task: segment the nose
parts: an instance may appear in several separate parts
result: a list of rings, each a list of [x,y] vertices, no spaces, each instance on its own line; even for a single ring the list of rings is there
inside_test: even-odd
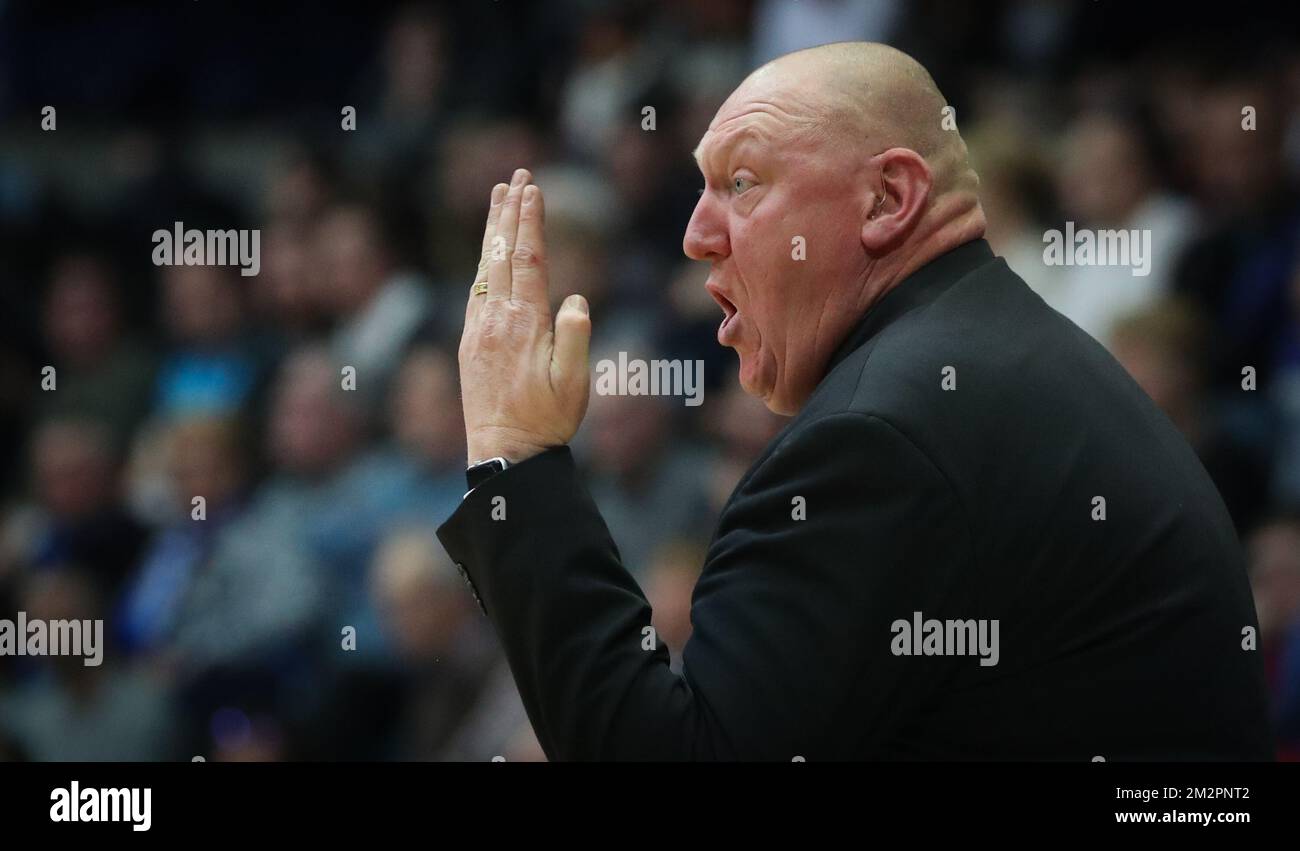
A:
[[[725,219],[725,215],[707,189],[701,196],[688,223],[683,240],[683,251],[691,260],[717,260],[729,256],[730,251]]]

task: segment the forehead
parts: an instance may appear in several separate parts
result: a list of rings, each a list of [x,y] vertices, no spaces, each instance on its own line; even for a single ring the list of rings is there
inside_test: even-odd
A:
[[[715,153],[734,146],[746,140],[771,143],[775,141],[777,128],[763,126],[766,122],[749,115],[739,116],[734,123],[716,129],[711,128],[705,133],[693,153],[694,159],[703,167],[705,158]]]
[[[748,139],[768,144],[787,144],[798,140],[801,131],[818,126],[820,113],[810,105],[808,97],[798,98],[798,80],[777,81],[768,76],[743,83],[722,105],[693,153],[698,163],[717,149],[723,149]]]

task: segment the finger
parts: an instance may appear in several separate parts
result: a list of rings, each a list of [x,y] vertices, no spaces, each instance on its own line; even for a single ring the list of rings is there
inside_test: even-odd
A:
[[[588,368],[588,354],[591,332],[591,326],[587,302],[581,295],[574,294],[566,298],[556,316],[551,368],[552,387],[585,388],[589,379]]]
[[[540,309],[543,316],[549,313],[548,289],[544,233],[544,204],[541,189],[534,185],[528,185],[523,189],[516,243],[512,255],[512,300],[529,302]]]
[[[512,290],[511,269],[511,258],[517,238],[518,218],[522,192],[531,179],[530,173],[525,169],[519,169],[514,173],[510,187],[503,202],[489,258],[487,299],[509,298]]]
[[[474,284],[487,282],[490,255],[498,221],[500,216],[502,202],[509,187],[504,183],[499,183],[493,186],[482,244],[480,260],[478,265]],[[468,295],[466,315],[467,319],[476,314],[478,305],[482,302],[484,296],[474,295],[473,284]]]
[[[510,186],[504,183],[499,183],[494,186],[491,194],[489,210],[482,242],[481,256],[476,275],[475,282],[486,282],[488,275],[488,262],[501,211],[501,204]]]

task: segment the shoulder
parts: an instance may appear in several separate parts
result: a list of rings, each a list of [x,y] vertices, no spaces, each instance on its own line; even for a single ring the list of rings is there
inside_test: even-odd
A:
[[[1046,304],[1001,258],[996,258],[942,291],[937,297],[902,314],[833,368],[795,420],[807,424],[837,413],[864,413],[891,425],[924,452],[936,458],[943,454],[939,447],[951,443],[952,429],[966,430],[995,425],[1000,404],[1010,396],[1024,397],[1027,374],[1049,381],[1064,377],[1070,363],[1078,363],[1089,342],[1080,330]]]
[[[960,511],[946,472],[905,432],[880,414],[851,410],[841,410],[793,424],[774,443],[769,452],[754,465],[736,489],[725,513],[733,520],[755,510],[765,515],[776,509],[787,511],[793,500],[800,499],[851,514],[865,506],[914,501],[921,494],[936,507]]]
[[[846,457],[859,457],[876,465],[930,467],[944,477],[959,480],[968,473],[971,458],[956,449],[976,444],[998,445],[999,413],[1008,398],[1043,402],[1049,395],[1027,394],[1025,382],[1032,372],[1035,384],[1064,377],[1062,364],[1071,360],[1050,355],[1049,350],[1075,346],[1066,339],[1081,332],[1048,306],[999,258],[948,288],[934,300],[906,312],[836,365],[761,461],[782,466],[781,458],[791,456],[815,464],[843,463]],[[987,432],[987,440],[972,441],[974,432]],[[1063,374],[1043,378],[1044,369]]]

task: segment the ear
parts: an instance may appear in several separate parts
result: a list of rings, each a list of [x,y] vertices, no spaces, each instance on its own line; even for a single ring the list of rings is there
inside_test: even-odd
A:
[[[932,175],[928,165],[920,154],[908,148],[891,148],[874,157],[880,170],[880,187],[873,191],[870,204],[865,213],[861,234],[862,243],[869,253],[877,256],[887,253],[898,245],[913,231],[920,220],[929,201],[933,184]],[[884,196],[879,195],[883,188]]]

